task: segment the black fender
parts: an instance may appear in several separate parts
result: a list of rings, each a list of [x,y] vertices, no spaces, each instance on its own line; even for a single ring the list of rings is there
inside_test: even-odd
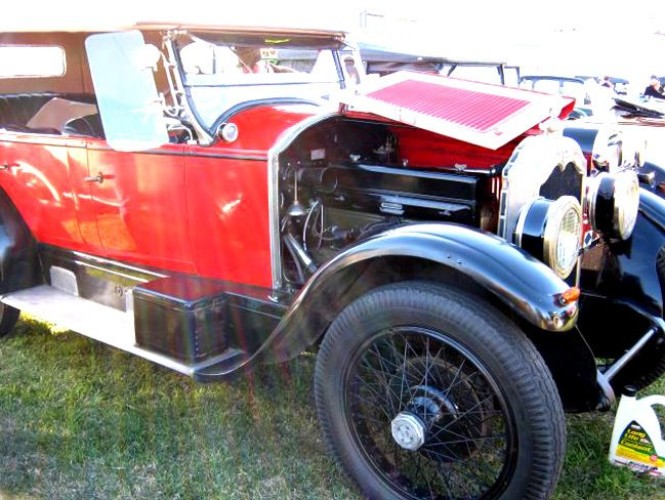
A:
[[[0,293],[6,293],[34,286],[42,282],[36,242],[25,222],[6,192],[0,188]]]
[[[563,131],[564,136],[574,139],[580,146],[585,156],[589,160],[592,153],[594,143],[599,132],[599,128],[588,128],[572,126],[567,126]]]
[[[587,251],[583,257],[580,285],[582,291],[578,326],[596,356],[603,358],[615,358],[621,355],[639,340],[658,318],[663,318],[665,311],[665,199],[649,190],[641,188],[638,217],[632,236],[627,241],[607,242]]]
[[[646,161],[642,167],[637,170],[641,187],[650,191],[663,199],[665,196],[665,166],[662,165],[653,161]]]
[[[423,223],[403,226],[385,232],[363,241],[343,251],[316,272],[300,291],[277,327],[257,354],[267,362],[282,361],[296,355],[319,338],[332,320],[349,301],[347,292],[352,289],[366,291],[376,285],[359,281],[372,279],[363,272],[371,264],[384,259],[396,263],[395,259],[418,259],[461,275],[494,296],[516,314],[539,329],[553,331],[566,331],[574,326],[578,311],[577,302],[561,305],[559,301],[562,293],[569,289],[569,285],[555,275],[551,269],[519,248],[492,234],[460,225],[452,224]]]

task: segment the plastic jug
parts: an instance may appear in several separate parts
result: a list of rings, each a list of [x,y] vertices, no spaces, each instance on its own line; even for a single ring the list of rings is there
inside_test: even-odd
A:
[[[661,429],[657,414],[654,409],[654,405],[661,405],[665,407],[665,395],[652,395],[639,399],[635,398],[636,390],[631,387],[626,387],[620,400],[615,419],[609,453],[609,461],[615,464],[626,466],[633,470],[665,479],[665,441],[661,433]]]

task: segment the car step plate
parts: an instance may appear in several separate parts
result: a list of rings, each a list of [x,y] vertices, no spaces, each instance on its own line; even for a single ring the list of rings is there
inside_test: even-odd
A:
[[[3,295],[0,301],[38,319],[59,327],[63,327],[101,342],[144,358],[184,374],[191,376],[197,371],[216,364],[228,357],[236,357],[238,353],[231,348],[221,355],[196,364],[185,364],[169,357],[137,346],[135,342],[134,323],[133,315],[95,302],[72,295],[47,285],[35,287]]]

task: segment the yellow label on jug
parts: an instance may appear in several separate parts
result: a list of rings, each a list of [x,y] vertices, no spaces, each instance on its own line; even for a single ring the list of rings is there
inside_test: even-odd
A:
[[[633,390],[632,392],[622,395],[617,409],[610,446],[609,457],[610,462],[614,464],[627,467],[637,472],[665,479],[665,441],[662,437],[661,425],[654,407],[658,405],[665,407],[665,395],[652,395],[639,399],[635,398]]]
[[[665,467],[665,457],[658,456],[654,445],[649,436],[637,422],[632,421],[625,429],[621,436],[615,453],[617,457],[624,458],[631,461],[641,463],[649,467],[656,467],[658,468]]]

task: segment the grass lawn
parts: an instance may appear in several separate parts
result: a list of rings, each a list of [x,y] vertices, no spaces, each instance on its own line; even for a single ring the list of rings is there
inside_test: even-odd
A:
[[[199,385],[188,378],[69,332],[52,334],[45,324],[22,319],[15,334],[0,341],[0,499],[107,499],[111,498],[246,499],[353,499],[360,498],[325,452],[315,414],[311,384],[315,356],[306,353],[287,365],[264,367],[249,378],[240,378],[230,384]],[[611,432],[612,413],[568,416],[569,441],[565,467],[555,499],[652,499],[664,494],[665,483],[610,465],[606,459]],[[665,378],[649,389],[665,395]]]

